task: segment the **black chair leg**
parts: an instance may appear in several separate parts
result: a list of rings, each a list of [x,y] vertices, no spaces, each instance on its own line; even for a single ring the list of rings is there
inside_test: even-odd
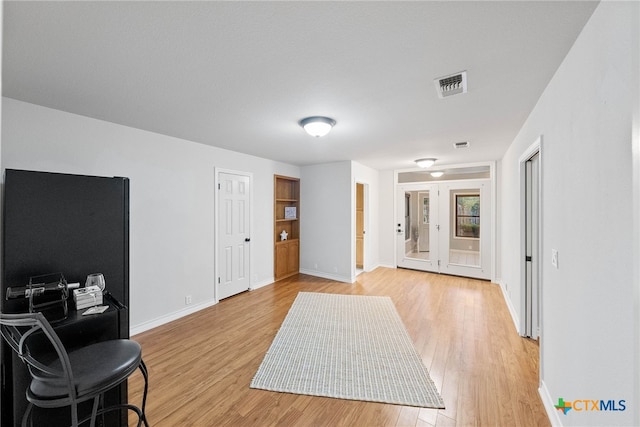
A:
[[[27,406],[27,409],[26,409],[22,419],[21,426],[23,427],[27,427],[27,420],[29,420],[31,415],[31,412],[33,408],[33,404],[29,403]],[[32,419],[31,421],[31,426],[32,424]]]
[[[140,371],[141,371],[145,381],[143,396],[141,411],[142,413],[142,419],[146,427],[148,427],[148,423],[146,417],[146,403],[148,388],[148,371],[146,365],[142,359],[139,366]]]
[[[95,427],[95,426],[97,415],[99,404],[100,396],[102,395],[97,395],[94,399],[92,412],[90,422],[90,427]]]

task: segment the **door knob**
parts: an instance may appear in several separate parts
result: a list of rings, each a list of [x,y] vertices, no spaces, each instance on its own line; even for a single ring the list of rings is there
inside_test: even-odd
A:
[[[245,238],[245,242],[250,242],[250,238]]]

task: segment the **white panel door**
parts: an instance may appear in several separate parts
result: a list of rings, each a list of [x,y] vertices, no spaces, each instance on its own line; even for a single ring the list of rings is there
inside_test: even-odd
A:
[[[221,172],[218,176],[218,215],[219,219],[218,232],[218,268],[217,299],[219,300],[250,289],[250,176]]]

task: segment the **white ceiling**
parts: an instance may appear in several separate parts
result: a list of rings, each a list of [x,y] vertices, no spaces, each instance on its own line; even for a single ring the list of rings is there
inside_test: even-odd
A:
[[[427,2],[91,2],[4,2],[3,96],[78,114],[297,165],[353,160],[377,169],[414,167],[413,159],[436,156],[439,165],[500,159],[598,3],[593,1]],[[439,100],[433,79],[464,70],[468,73],[468,93]],[[305,134],[296,122],[309,115],[326,115],[338,121],[330,135],[316,139]],[[470,141],[470,148],[454,151],[453,142]]]

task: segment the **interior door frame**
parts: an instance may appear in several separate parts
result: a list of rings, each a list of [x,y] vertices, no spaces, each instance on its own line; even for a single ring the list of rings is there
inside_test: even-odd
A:
[[[229,169],[214,167],[214,186],[213,190],[215,195],[214,198],[214,300],[216,304],[220,301],[219,294],[220,296],[218,279],[220,276],[219,241],[220,232],[219,234],[220,218],[219,214],[220,206],[220,193],[218,189],[220,182],[220,174],[230,174],[249,177],[249,228],[251,234],[254,223],[253,213],[254,197],[253,173]],[[253,258],[251,248],[251,244],[249,252],[249,290],[254,290],[254,283],[252,275],[254,270],[253,263]]]
[[[527,304],[527,297],[528,289],[526,257],[527,249],[527,190],[526,167],[527,162],[536,155],[539,155],[538,196],[538,210],[540,213],[537,226],[538,230],[538,254],[533,254],[533,256],[537,256],[539,261],[537,267],[538,284],[537,295],[538,306],[536,309],[539,314],[538,322],[539,326],[536,336],[541,336],[543,327],[542,306],[542,294],[543,290],[542,281],[542,271],[543,267],[542,256],[542,220],[542,205],[543,201],[542,186],[542,166],[543,162],[542,139],[541,134],[525,151],[519,158],[520,192],[520,270],[521,295],[520,302],[521,310],[520,327],[518,332],[522,336],[527,336],[527,328],[529,312]],[[542,365],[540,369],[542,373]]]

